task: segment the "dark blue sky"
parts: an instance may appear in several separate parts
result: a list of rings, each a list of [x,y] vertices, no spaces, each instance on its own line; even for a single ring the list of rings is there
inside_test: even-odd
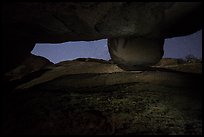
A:
[[[59,44],[37,44],[34,48],[31,53],[35,54],[36,55],[42,56],[50,60],[51,62],[56,63],[66,60],[72,60],[78,58],[97,58],[106,60],[110,60],[110,56],[108,52],[107,42],[106,38],[101,40],[88,42],[83,41],[75,42],[67,42]],[[162,57],[180,58],[184,58],[189,54],[191,54],[198,58],[202,58],[202,30],[199,31],[193,34],[186,36],[170,38],[165,40],[164,49],[164,56]]]
[[[107,45],[107,41],[106,39],[102,39],[102,40],[93,41],[89,42],[84,41],[72,42],[67,42],[59,44],[36,44],[36,45],[31,53],[45,57],[54,63],[57,63],[61,61],[68,60],[72,60],[78,58],[98,58],[106,60],[110,59],[110,58]]]
[[[168,39],[165,40],[164,49],[164,55],[163,57],[183,58],[187,55],[190,54],[191,54],[198,58],[202,58],[202,30],[199,31],[190,35],[180,37],[176,37]]]

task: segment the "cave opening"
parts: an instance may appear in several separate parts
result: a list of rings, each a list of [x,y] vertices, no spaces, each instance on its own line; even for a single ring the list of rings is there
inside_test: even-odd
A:
[[[35,55],[44,57],[48,59],[52,62],[56,64],[57,63],[68,60],[73,60],[79,58],[94,58],[98,59],[109,60],[110,58],[109,51],[108,53],[107,39],[100,39],[102,40],[89,41],[85,41],[67,42],[55,44],[45,43],[36,43],[34,49],[30,52]]]
[[[176,37],[165,39],[164,48],[164,53],[163,58],[177,58],[184,59],[189,55],[201,60],[202,60],[202,29],[192,34],[184,36]]]
[[[37,43],[31,53],[35,55],[41,56],[46,58],[48,59],[55,64],[61,62],[61,61],[72,60],[79,58],[93,58],[107,60],[111,60],[110,55],[108,49],[107,43],[107,39],[103,39],[99,40],[91,41],[86,41],[68,42],[55,44],[45,43]],[[188,56],[191,55],[196,58],[202,60],[202,30],[200,30],[192,34],[186,36],[176,37],[165,39],[164,48],[164,53],[163,58],[177,58],[184,59]]]

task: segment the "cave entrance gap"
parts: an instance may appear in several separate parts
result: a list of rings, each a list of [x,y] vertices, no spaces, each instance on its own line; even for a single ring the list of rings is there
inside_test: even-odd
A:
[[[110,58],[109,51],[108,53],[107,39],[103,39],[99,40],[91,41],[86,41],[68,42],[56,44],[42,43],[37,43],[31,53],[38,56],[42,56],[48,59],[55,64],[61,62],[61,61],[72,60],[79,58],[94,58],[98,59],[109,60]]]

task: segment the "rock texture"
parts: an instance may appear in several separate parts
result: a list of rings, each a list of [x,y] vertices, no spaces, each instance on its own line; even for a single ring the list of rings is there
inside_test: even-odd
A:
[[[28,81],[28,82],[18,86],[17,88],[29,88],[36,85],[52,80],[53,80],[59,77],[67,75],[71,75],[74,77],[81,74],[85,74],[85,75],[90,73],[93,74],[110,73],[114,73],[121,72],[125,71],[117,66],[117,65],[109,63],[110,62],[105,61],[101,62],[103,61],[95,59],[88,59],[88,58],[83,61],[80,61],[84,59],[79,59],[72,61],[66,61],[58,63],[51,67],[46,68],[49,69],[47,72],[42,74],[41,76],[31,80],[32,81]],[[89,81],[85,79],[88,77],[84,77],[84,80],[88,82],[84,82],[90,85],[91,85],[97,82],[96,81],[92,79]],[[101,79],[96,80],[101,84],[99,85],[106,84],[100,82]],[[76,83],[73,85],[77,86],[81,85]],[[92,60],[90,61],[85,61],[87,60]],[[70,82],[69,86],[71,84]],[[51,87],[53,87],[52,85]],[[111,79],[110,80],[111,82]]]
[[[1,28],[3,36],[3,43],[2,49],[3,53],[2,57],[4,65],[3,72],[13,68],[23,60],[30,52],[36,42],[41,43],[58,43],[68,41],[75,41],[84,40],[86,41],[106,38],[129,37],[139,37],[151,39],[153,38],[160,39],[190,34],[202,28],[202,2],[147,2],[149,3],[141,2],[90,2],[86,3],[82,2],[77,3],[71,2],[8,2],[4,2],[2,6],[1,15]]]
[[[193,73],[191,72],[195,73],[202,74],[202,61],[198,59],[194,60],[196,62],[190,62],[187,60],[180,59],[166,58],[162,58],[159,63],[154,66],[154,67],[161,68],[165,68],[174,70],[184,72]]]
[[[154,72],[136,71],[126,71],[120,68],[115,64],[110,63],[106,61],[97,60],[87,58],[81,61],[83,59],[77,59],[73,61],[67,61],[61,62],[50,67],[44,68],[48,70],[41,75],[30,80],[20,85],[16,88],[17,90],[28,89],[36,86],[45,83],[47,89],[54,90],[52,89],[67,88],[73,88],[94,87],[106,85],[117,85],[127,83],[141,82],[145,82],[153,84],[158,84],[170,86],[186,86],[181,83],[189,83],[184,79],[189,79],[184,74],[183,77],[181,72],[197,73],[200,74],[202,73],[202,67],[201,63],[192,63],[191,65],[187,63],[178,64],[176,63],[168,65],[163,66],[161,65],[152,67],[145,71],[152,71]],[[181,73],[179,78],[175,78],[179,74],[173,72],[177,72],[177,71]],[[162,71],[157,73],[154,71]],[[91,61],[85,61],[89,59]],[[173,83],[170,81],[174,81]]]
[[[54,64],[47,59],[43,57],[34,55],[32,54],[30,54],[19,66],[12,70],[6,73],[5,76],[7,79],[7,80],[11,81],[21,79],[25,76],[30,74],[31,73],[38,71],[45,68],[46,67],[52,66]]]
[[[23,83],[26,84],[15,90],[1,100],[3,104],[1,109],[2,111],[2,134],[5,135],[202,135],[202,73],[197,73],[199,69],[195,67],[186,73],[181,70],[173,71],[179,67],[183,67],[182,64],[174,64],[178,67],[166,69],[164,68],[155,68],[151,70],[141,71],[126,71],[122,70],[115,65],[105,61],[90,59],[80,59],[75,61],[63,62],[55,65],[41,75]],[[199,65],[202,66],[201,62]],[[86,60],[91,60],[90,62]]]
[[[2,81],[6,88],[6,94],[2,93],[1,106],[1,135],[54,135],[59,134],[63,135],[78,134],[86,135],[95,134],[115,135],[122,134],[129,135],[166,134],[170,135],[173,134],[202,135],[202,103],[201,74],[180,72],[162,68],[155,67],[145,71],[124,71],[113,63],[105,63],[94,61],[76,61],[70,62],[65,62],[36,71],[28,74],[19,81],[9,82]],[[111,47],[112,43],[108,48],[115,48],[117,52],[111,52],[112,55],[118,55],[111,60],[129,67],[128,65],[147,65],[158,62],[162,55],[162,42],[166,38],[190,34],[202,28],[202,2],[132,2],[90,2],[86,3],[82,2],[77,3],[71,2],[3,2],[1,8],[1,28],[2,32],[1,57],[3,65],[1,68],[5,73],[19,65],[30,53],[36,43],[57,43],[69,41],[77,41],[82,40],[86,41],[107,38],[109,41],[120,38],[147,39],[140,44],[127,44],[128,46],[121,51],[117,51],[121,44]],[[122,52],[132,49],[138,54],[132,54],[128,55],[128,59],[123,62],[116,60],[119,58],[126,59]],[[192,67],[192,73],[198,67]],[[36,67],[31,64],[32,69]]]
[[[74,40],[92,40],[105,38],[129,36],[158,37],[168,37],[168,30],[175,36],[181,35],[183,30],[189,34],[201,28],[201,22],[202,17],[200,12],[202,7],[201,2],[169,2],[165,3],[161,2],[151,2],[147,3],[143,2],[93,2],[87,3],[81,2],[77,3],[69,2],[61,2],[57,3],[53,2],[44,2],[46,3],[36,2],[28,3],[24,2],[18,3],[4,3],[2,11],[2,21],[5,32],[3,33],[14,33],[20,36],[28,36],[36,40],[36,42],[62,42]],[[188,16],[192,14],[195,16]]]
[[[147,66],[151,66],[159,62],[163,55],[163,48],[164,40],[162,39],[154,39],[136,38],[132,38],[128,37],[130,38],[118,38],[108,39],[108,46],[111,58],[112,58],[112,60],[122,68],[128,70],[141,70],[141,68]]]

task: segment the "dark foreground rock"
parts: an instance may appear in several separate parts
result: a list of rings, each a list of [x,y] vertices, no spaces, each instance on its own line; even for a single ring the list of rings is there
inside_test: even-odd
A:
[[[99,135],[160,135],[202,135],[202,79],[202,74],[194,73],[179,72],[171,70],[160,70],[133,72],[118,71],[117,73],[97,73],[97,69],[94,73],[72,74],[63,75],[48,81],[42,82],[28,88],[19,88],[3,98],[2,113],[2,134],[7,135],[90,135],[94,134]]]
[[[23,78],[24,77],[29,74],[40,70],[46,67],[51,66],[55,63],[50,62],[48,59],[47,59],[41,56],[37,56],[37,55],[30,54],[26,59],[22,61],[22,63],[17,66],[17,67],[10,71],[5,74],[6,79],[10,81],[18,80]]]

